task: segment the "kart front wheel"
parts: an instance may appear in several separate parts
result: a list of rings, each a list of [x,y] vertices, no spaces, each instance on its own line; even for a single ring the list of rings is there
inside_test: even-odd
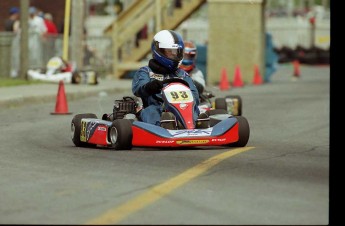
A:
[[[118,119],[114,121],[113,122],[109,130],[109,139],[111,143],[111,146],[116,150],[131,150],[132,148],[132,136],[133,138],[132,129],[132,121],[127,119]]]
[[[74,116],[71,122],[71,137],[74,144],[78,147],[95,147],[96,145],[83,142],[80,140],[81,126],[81,120],[84,118],[97,118],[97,116],[96,115],[92,113],[87,113],[89,114],[78,114]]]
[[[239,138],[237,142],[230,144],[230,146],[235,147],[245,147],[247,144],[249,139],[250,133],[249,123],[248,122],[246,118],[242,116],[233,116],[237,119],[239,126],[239,133],[238,131]]]

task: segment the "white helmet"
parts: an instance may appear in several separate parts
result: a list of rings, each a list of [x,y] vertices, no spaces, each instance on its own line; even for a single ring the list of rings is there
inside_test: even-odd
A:
[[[177,69],[183,58],[184,43],[181,36],[177,32],[170,30],[162,30],[155,35],[152,42],[151,49],[153,58],[159,62],[163,66],[169,70],[174,71]]]

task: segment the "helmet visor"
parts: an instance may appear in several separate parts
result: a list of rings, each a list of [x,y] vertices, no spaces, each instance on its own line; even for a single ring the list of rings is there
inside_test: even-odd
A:
[[[178,49],[164,48],[165,49],[161,49],[161,51],[165,57],[169,59],[174,61],[178,61],[182,60],[183,56],[183,52],[179,47]]]
[[[196,54],[194,53],[190,53],[186,54],[185,52],[184,57],[185,60],[189,60],[193,61],[195,58]]]

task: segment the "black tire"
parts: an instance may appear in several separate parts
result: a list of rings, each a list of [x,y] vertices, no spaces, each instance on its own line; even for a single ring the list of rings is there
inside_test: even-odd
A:
[[[209,116],[220,114],[228,114],[227,110],[221,109],[212,109],[205,112],[205,113]],[[220,120],[210,117],[210,127],[213,127],[214,126],[221,121],[222,120]]]
[[[73,72],[72,75],[72,79],[71,80],[72,84],[80,84],[81,82],[81,75],[77,72]]]
[[[229,146],[234,147],[245,147],[247,144],[249,139],[250,133],[249,123],[248,122],[246,118],[242,116],[234,116],[237,120],[239,124],[239,139],[237,142],[230,144],[229,145]]]
[[[132,139],[133,135],[132,130],[132,124],[133,120],[123,119],[118,119],[114,121],[109,129],[109,139],[111,143],[111,146],[116,150],[131,150],[132,148]]]
[[[80,141],[81,124],[81,120],[84,118],[96,118],[98,117],[94,114],[92,113],[88,113],[86,114],[78,114],[74,116],[71,122],[71,137],[74,144],[78,147],[93,147],[97,146],[95,144],[91,144]]]
[[[229,106],[231,112],[228,113],[231,114],[235,116],[241,116],[242,114],[242,100],[240,96],[238,95],[229,95],[225,97],[225,101],[227,98],[232,100],[229,100],[233,102],[234,103],[226,103],[230,105],[232,106]],[[235,108],[235,109],[232,108],[236,107]],[[237,104],[232,104],[235,103]]]
[[[205,113],[209,116],[219,114],[228,114],[227,110],[221,109],[210,109],[212,110],[207,110]]]
[[[227,103],[225,98],[216,98],[215,101],[215,109],[223,109],[227,111]]]

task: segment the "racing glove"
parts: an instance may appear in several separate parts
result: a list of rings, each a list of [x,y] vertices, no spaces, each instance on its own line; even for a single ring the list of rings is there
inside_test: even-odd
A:
[[[151,95],[160,93],[162,88],[163,88],[163,86],[162,82],[156,79],[154,79],[154,80],[147,83],[144,87],[145,91],[149,94]]]
[[[203,93],[204,89],[204,88],[201,83],[198,82],[194,80],[193,81],[199,93],[199,95]]]

